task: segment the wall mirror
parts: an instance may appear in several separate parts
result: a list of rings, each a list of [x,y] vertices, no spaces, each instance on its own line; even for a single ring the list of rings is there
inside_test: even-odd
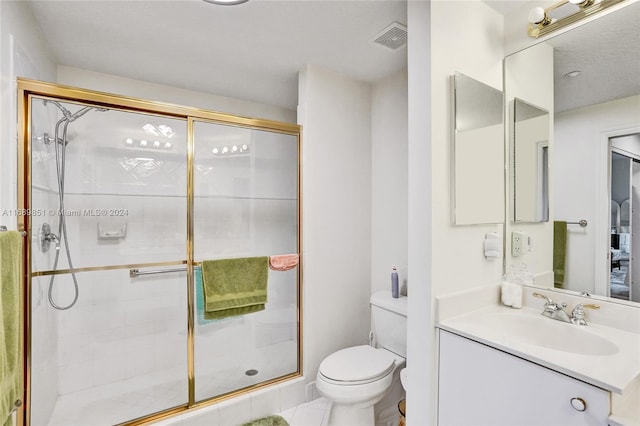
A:
[[[457,72],[451,79],[453,114],[453,186],[453,224],[460,225],[504,223],[504,177],[503,173],[504,157],[503,104],[503,95],[501,91]]]
[[[514,98],[512,104],[510,142],[512,202],[512,221],[517,222],[545,222],[549,220],[549,174],[548,170],[549,158],[549,112],[518,98]]]
[[[548,288],[554,288],[554,270],[564,273],[555,285],[558,291],[571,291],[640,307],[640,171],[640,61],[640,3],[631,3],[594,20],[506,57],[504,71],[506,101],[514,104],[514,121],[510,123],[516,160],[510,166],[512,177],[510,184],[512,217],[506,226],[506,233],[516,230],[532,235],[535,249],[517,259],[507,252],[505,262],[509,266],[523,261],[536,276],[536,284]],[[518,154],[522,124],[517,115],[539,114],[536,118],[542,121],[546,111],[551,130],[546,139],[543,135],[529,138],[531,145],[548,139],[548,222],[537,222],[545,216],[537,202],[545,192],[532,184],[540,181],[540,175],[529,175],[528,191],[517,181],[522,168]],[[566,232],[562,263],[553,263],[553,238]],[[529,170],[539,171],[540,150],[531,148],[526,156]],[[554,226],[565,227],[565,231],[554,232]],[[519,198],[525,194],[528,198],[526,203]],[[537,279],[545,274],[552,279]]]

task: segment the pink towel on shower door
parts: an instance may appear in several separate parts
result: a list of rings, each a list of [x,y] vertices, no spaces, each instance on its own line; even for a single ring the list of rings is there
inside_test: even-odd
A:
[[[269,257],[269,266],[271,270],[278,271],[287,271],[297,266],[299,262],[299,258],[298,254],[287,254],[285,255],[275,255]]]

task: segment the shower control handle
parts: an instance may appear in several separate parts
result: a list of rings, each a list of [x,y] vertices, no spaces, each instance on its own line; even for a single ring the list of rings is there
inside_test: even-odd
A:
[[[47,223],[43,223],[40,233],[41,237],[41,248],[42,252],[47,252],[50,248],[51,242],[55,242],[56,246],[56,250],[60,250],[60,240],[58,236],[51,231],[51,226]]]

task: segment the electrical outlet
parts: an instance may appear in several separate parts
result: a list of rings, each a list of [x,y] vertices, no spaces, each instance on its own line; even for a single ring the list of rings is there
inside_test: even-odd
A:
[[[525,242],[527,237],[524,233],[518,232],[512,232],[511,252],[513,257],[518,257],[524,254]]]

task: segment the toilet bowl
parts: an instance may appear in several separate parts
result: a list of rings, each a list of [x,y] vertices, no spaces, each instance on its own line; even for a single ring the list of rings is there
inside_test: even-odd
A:
[[[370,301],[373,330],[373,335],[378,347],[364,345],[345,348],[333,353],[323,360],[319,367],[316,379],[316,387],[319,393],[330,401],[331,405],[328,424],[332,426],[370,426],[375,424],[374,405],[383,399],[394,383],[398,382],[399,373],[393,374],[405,364],[406,350],[406,321],[407,297],[393,298],[390,291],[381,291],[373,294]],[[396,394],[391,392],[390,397]]]
[[[374,413],[374,405],[382,399],[391,386],[396,369],[404,364],[404,358],[382,348],[375,348],[366,345],[347,348],[333,353],[321,363],[316,380],[316,385],[318,392],[332,403],[328,425],[347,425],[351,426],[375,424]]]

